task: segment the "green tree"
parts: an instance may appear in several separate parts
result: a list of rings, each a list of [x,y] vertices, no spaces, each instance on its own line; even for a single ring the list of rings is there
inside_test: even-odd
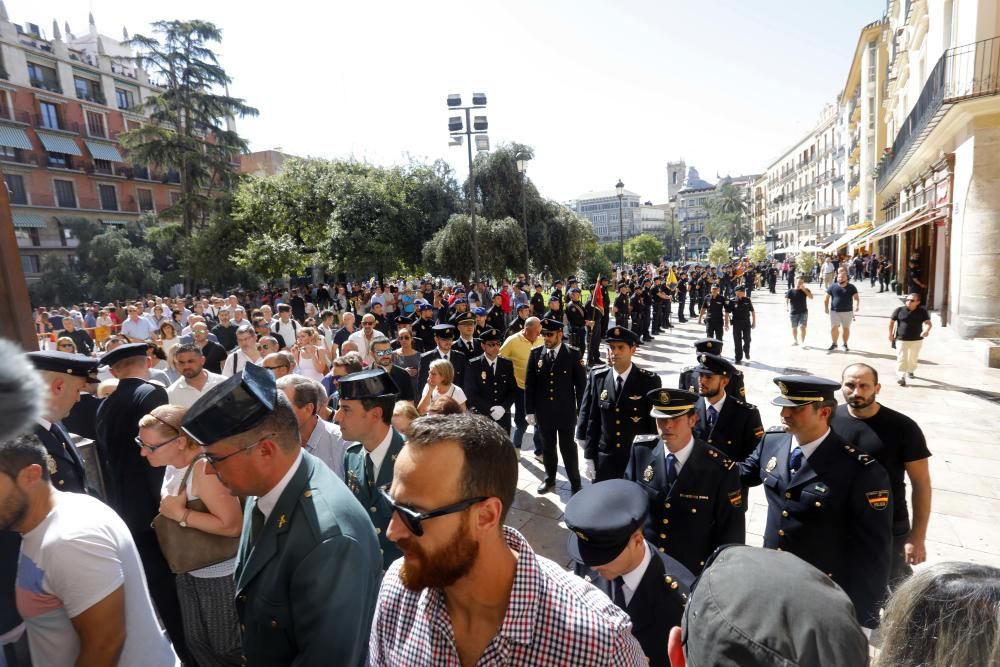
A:
[[[599,245],[595,238],[591,237],[585,241],[580,262],[580,268],[583,274],[581,278],[581,284],[592,287],[599,276],[611,277],[613,270],[613,265],[607,256],[603,246]]]
[[[749,209],[748,204],[742,191],[732,183],[723,183],[716,191],[715,195],[709,201],[706,206],[709,212],[708,232],[713,241],[724,240],[735,250],[749,240],[751,236],[746,217]]]
[[[641,234],[628,240],[625,244],[624,249],[626,260],[631,263],[644,263],[657,262],[664,256],[664,247],[662,242],[651,234]]]
[[[606,242],[599,245],[602,253],[603,253],[610,263],[615,264],[619,262],[620,258],[621,247],[618,242]]]
[[[233,81],[219,63],[211,45],[221,42],[221,30],[209,22],[198,20],[155,21],[153,30],[160,38],[135,34],[127,43],[137,50],[136,60],[164,87],[162,92],[143,101],[151,122],[121,134],[119,139],[135,163],[179,172],[182,195],[178,203],[167,211],[168,215],[179,213],[185,236],[191,235],[196,219],[204,220],[208,213],[214,188],[228,189],[232,184],[234,155],[247,150],[247,142],[227,126],[232,117],[256,116],[258,112],[244,100],[228,95],[228,85]]]
[[[720,266],[730,262],[731,258],[729,244],[723,240],[718,240],[713,242],[708,251],[708,261],[711,265]]]
[[[62,258],[54,255],[46,255],[41,262],[41,279],[28,285],[32,303],[36,305],[45,304],[65,304],[75,303],[85,299],[87,295],[84,284],[78,271]]]
[[[814,254],[810,253],[800,253],[795,260],[797,270],[800,275],[806,276],[810,275],[816,264],[816,259]]]
[[[434,273],[451,276],[461,281],[466,281],[474,269],[474,259],[469,251],[472,239],[471,219],[465,214],[456,214],[423,246],[423,261],[425,266]],[[504,276],[509,266],[517,266],[517,259],[524,256],[523,229],[519,222],[509,217],[498,220],[477,219],[477,232],[481,246],[491,248],[490,252],[482,254],[480,259],[481,271],[488,275]]]
[[[768,253],[765,244],[761,243],[756,243],[750,250],[748,254],[750,261],[755,264],[759,264],[767,259]]]

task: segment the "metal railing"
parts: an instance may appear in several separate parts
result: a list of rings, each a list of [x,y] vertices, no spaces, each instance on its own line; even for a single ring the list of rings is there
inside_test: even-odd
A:
[[[931,72],[915,105],[901,126],[891,146],[891,156],[880,171],[877,184],[881,190],[906,161],[927,134],[934,129],[947,110],[956,103],[973,98],[1000,94],[1000,36],[946,50]]]

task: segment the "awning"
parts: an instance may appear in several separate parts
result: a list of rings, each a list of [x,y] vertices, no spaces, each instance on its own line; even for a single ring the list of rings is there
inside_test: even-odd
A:
[[[106,225],[121,226],[125,226],[128,222],[127,220],[117,219],[101,219],[101,222]]]
[[[47,225],[44,219],[38,216],[18,213],[13,213],[13,226],[20,228],[45,228]]]
[[[124,161],[118,149],[115,145],[107,143],[86,140],[85,142],[89,151],[94,159],[106,160],[116,162],[122,162]]]
[[[896,233],[901,234],[911,231],[926,224],[947,218],[947,212],[938,209],[927,210],[924,215],[918,216],[901,227]]]
[[[847,245],[853,240],[857,238],[871,230],[871,226],[867,224],[863,224],[856,229],[850,229],[844,234],[827,244],[822,249],[822,253],[829,254]]]
[[[891,221],[873,229],[872,232],[864,237],[865,244],[868,244],[891,235],[898,233],[900,229],[926,211],[926,205],[925,205],[902,214]],[[852,244],[852,252],[854,245],[857,244]]]
[[[41,141],[46,151],[50,152],[67,154],[82,157],[82,152],[72,137],[35,131]]]
[[[33,150],[32,145],[24,129],[17,127],[6,125],[0,125],[0,146],[26,150]]]

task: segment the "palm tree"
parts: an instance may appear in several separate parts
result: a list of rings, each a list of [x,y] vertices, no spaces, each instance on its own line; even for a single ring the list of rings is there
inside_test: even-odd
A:
[[[746,217],[750,210],[750,206],[747,193],[731,183],[723,183],[716,191],[715,196],[709,201],[707,206],[710,216],[708,227],[713,240],[724,240],[731,243],[734,252],[751,238],[751,234],[746,222]]]

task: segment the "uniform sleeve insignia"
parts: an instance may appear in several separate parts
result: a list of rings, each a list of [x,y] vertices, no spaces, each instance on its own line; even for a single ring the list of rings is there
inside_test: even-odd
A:
[[[764,427],[760,426],[755,429],[754,434],[755,437],[758,438],[762,437],[764,433]]]
[[[773,455],[769,460],[764,471],[768,472],[772,472],[775,468],[777,464],[777,459]]]
[[[730,502],[732,506],[736,507],[740,507],[742,503],[742,490],[735,490],[727,494]]]
[[[882,511],[888,506],[889,500],[889,490],[877,490],[868,492],[865,494],[868,502],[872,509],[878,511]]]
[[[652,465],[648,465],[645,469],[643,473],[643,480],[648,483],[652,481],[654,474],[653,470]]]
[[[608,392],[605,388],[600,395],[600,399],[603,400],[607,400],[608,396]]]
[[[632,401],[637,401],[642,399],[643,397],[639,395],[632,395],[634,396],[629,396],[628,399]]]
[[[575,531],[575,533],[577,537],[585,542],[589,542],[589,539],[583,532],[579,531]]]
[[[634,416],[630,418],[634,423],[638,423],[641,421],[642,417],[636,416]]]
[[[280,529],[284,527],[287,523],[287,519],[286,515],[282,514],[279,518],[278,523],[278,529]]]
[[[49,475],[51,476],[56,475],[58,470],[57,465],[54,459],[51,455],[46,454],[46,463]]]

